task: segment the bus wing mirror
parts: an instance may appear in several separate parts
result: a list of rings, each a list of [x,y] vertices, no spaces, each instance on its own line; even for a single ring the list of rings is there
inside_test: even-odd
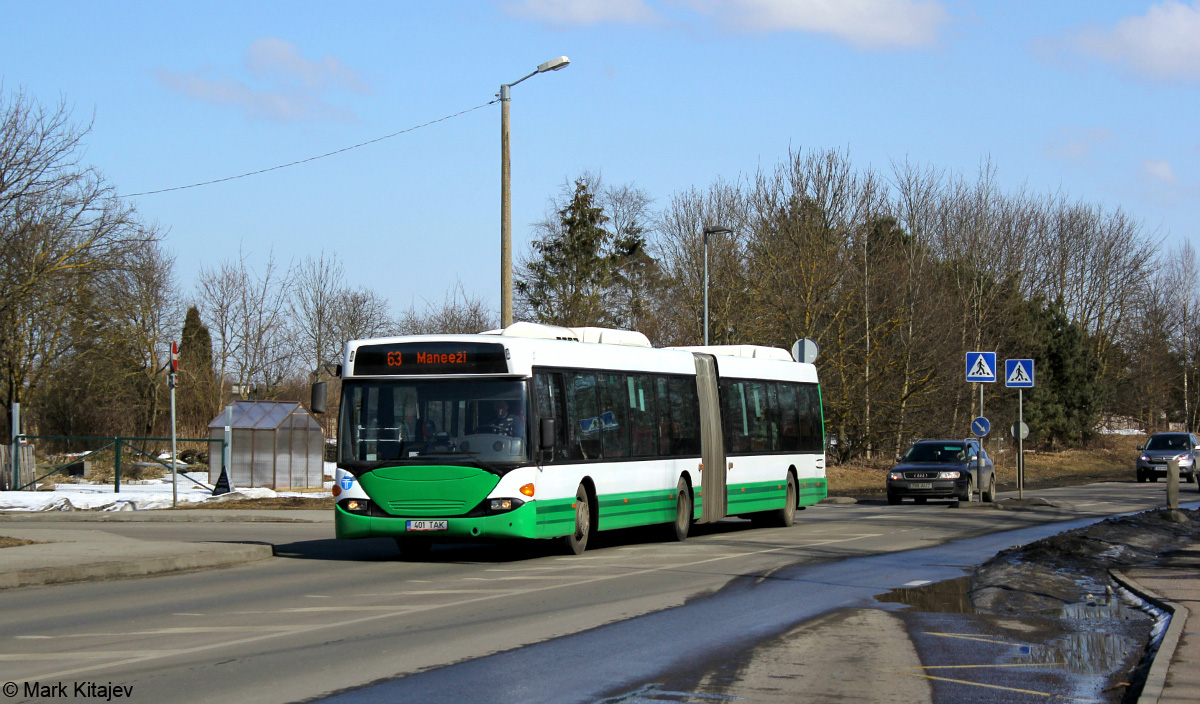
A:
[[[324,414],[326,411],[326,405],[327,383],[323,382],[317,382],[312,384],[310,409],[313,414]]]
[[[539,435],[539,448],[543,450],[553,449],[555,445],[556,425],[555,419],[551,418],[543,418],[540,420]]]

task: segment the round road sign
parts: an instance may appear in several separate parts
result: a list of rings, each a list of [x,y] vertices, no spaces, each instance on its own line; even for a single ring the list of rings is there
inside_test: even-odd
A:
[[[1011,425],[1010,432],[1014,438],[1024,439],[1028,438],[1030,430],[1028,425],[1023,422],[1018,422]]]
[[[990,423],[987,418],[981,416],[974,419],[971,423],[971,431],[978,437],[985,437],[990,431]]]

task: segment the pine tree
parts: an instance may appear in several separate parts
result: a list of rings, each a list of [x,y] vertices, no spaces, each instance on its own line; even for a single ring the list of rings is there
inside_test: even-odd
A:
[[[207,327],[202,322],[197,308],[193,305],[187,311],[181,335],[180,354],[179,418],[181,426],[190,434],[205,434],[208,424],[218,411],[221,400],[216,398],[216,389],[211,336]]]
[[[538,322],[567,326],[605,325],[610,323],[607,296],[622,257],[630,253],[631,244],[623,241],[618,248],[613,235],[603,227],[609,221],[586,180],[582,178],[575,181],[573,194],[569,203],[557,212],[558,222],[548,224],[548,231],[543,238],[532,243],[533,255],[523,268],[516,283],[516,289],[523,302]]]
[[[1102,404],[1102,389],[1099,379],[1099,364],[1095,356],[1093,341],[1078,322],[1071,321],[1057,302],[1044,305],[1039,301],[1030,302],[1034,338],[1037,342],[1036,365],[1036,387],[1029,394],[1024,416],[1036,437],[1051,445],[1075,445],[1088,442],[1092,437]]]

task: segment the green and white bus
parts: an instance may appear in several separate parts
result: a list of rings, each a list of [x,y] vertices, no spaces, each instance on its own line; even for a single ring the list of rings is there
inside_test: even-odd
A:
[[[796,511],[827,496],[820,388],[815,366],[794,361],[785,350],[751,345],[655,349],[641,333],[599,328],[564,328],[519,322],[508,328],[475,335],[416,336],[350,341],[344,348],[335,487],[335,530],[338,538],[394,537],[402,551],[424,551],[434,539],[511,538],[562,539],[569,552],[582,553],[594,531],[657,524],[673,527],[674,538],[684,540],[692,523],[714,522],[728,516],[748,517],[771,525],[791,526]]]

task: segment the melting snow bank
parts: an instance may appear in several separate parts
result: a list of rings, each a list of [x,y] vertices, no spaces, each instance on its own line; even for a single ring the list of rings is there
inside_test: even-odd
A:
[[[125,511],[172,508],[172,486],[170,480],[148,480],[135,484],[123,484],[119,493],[114,493],[112,485],[84,484],[60,484],[52,491],[20,492],[0,492],[0,511],[72,511],[81,510],[104,511]],[[332,495],[328,492],[279,492],[264,488],[240,488],[233,492],[213,497],[209,489],[197,486],[181,478],[178,485],[178,505],[280,497],[326,498]]]
[[[1125,588],[1111,575],[1111,570],[1150,564],[1200,538],[1200,512],[1188,510],[1172,511],[1164,509],[1112,518],[1005,551],[980,566],[969,579],[970,604],[978,613],[1029,619],[1052,617],[1067,631],[1059,640],[1075,643],[1065,656],[1082,655],[1074,697],[1094,701],[1136,701],[1170,621],[1170,615]],[[1132,640],[1134,620],[1149,621],[1143,638]]]

